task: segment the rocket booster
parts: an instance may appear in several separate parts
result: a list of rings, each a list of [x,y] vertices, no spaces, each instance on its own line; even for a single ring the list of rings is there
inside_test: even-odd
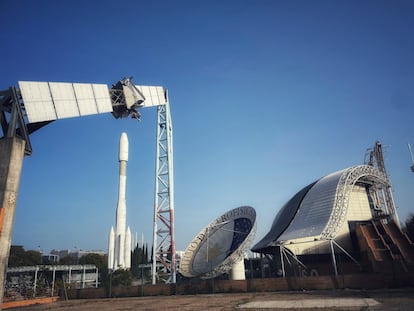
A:
[[[119,146],[119,161],[128,161],[128,150],[129,146],[128,145],[128,140],[127,135],[124,131],[121,135]]]
[[[126,167],[128,159],[128,139],[126,133],[122,133],[119,144],[119,178],[118,201],[117,206],[116,229],[116,235],[118,238],[119,234],[125,235],[126,225]]]

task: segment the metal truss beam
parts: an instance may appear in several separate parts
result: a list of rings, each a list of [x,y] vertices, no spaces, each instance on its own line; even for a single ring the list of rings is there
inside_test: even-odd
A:
[[[18,91],[15,87],[10,87],[8,90],[0,92],[0,120],[3,136],[9,138],[16,136],[23,139],[26,142],[25,147],[25,155],[32,155],[32,149],[29,136],[30,132],[29,128],[26,124],[24,118],[24,114],[22,106],[21,101],[20,95]]]
[[[321,239],[328,240],[334,239],[342,225],[346,221],[346,217],[348,210],[349,200],[350,194],[356,182],[361,180],[379,185],[382,187],[389,187],[389,180],[385,174],[372,166],[366,165],[358,165],[360,166],[355,166],[348,169],[342,175],[338,183],[335,198],[334,207],[327,225],[323,232],[321,234]]]

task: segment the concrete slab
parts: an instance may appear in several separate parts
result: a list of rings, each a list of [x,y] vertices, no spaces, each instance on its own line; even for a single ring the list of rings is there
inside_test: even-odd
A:
[[[311,299],[289,300],[281,300],[259,301],[255,301],[246,303],[238,306],[238,308],[243,309],[302,309],[327,308],[333,309],[338,308],[347,308],[366,307],[370,307],[375,306],[381,304],[374,299],[368,298],[336,298],[334,299]]]

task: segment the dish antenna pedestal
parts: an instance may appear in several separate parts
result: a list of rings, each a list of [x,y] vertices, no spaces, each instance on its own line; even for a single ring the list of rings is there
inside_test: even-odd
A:
[[[245,273],[244,258],[241,259],[241,260],[233,264],[230,271],[230,279],[233,280],[245,280],[246,278]]]

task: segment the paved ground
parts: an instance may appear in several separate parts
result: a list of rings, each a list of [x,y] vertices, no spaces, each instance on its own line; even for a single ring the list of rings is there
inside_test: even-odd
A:
[[[79,300],[61,301],[50,304],[16,308],[11,310],[27,311],[32,310],[53,310],[66,311],[70,310],[91,311],[128,310],[203,310],[216,311],[221,310],[225,311],[230,310],[248,311],[255,310],[292,310],[296,311],[303,310],[368,310],[409,311],[414,310],[414,287],[405,289],[365,291],[348,290],[326,291],[282,292],[264,293],[247,293],[176,296],[143,297],[89,300]]]

